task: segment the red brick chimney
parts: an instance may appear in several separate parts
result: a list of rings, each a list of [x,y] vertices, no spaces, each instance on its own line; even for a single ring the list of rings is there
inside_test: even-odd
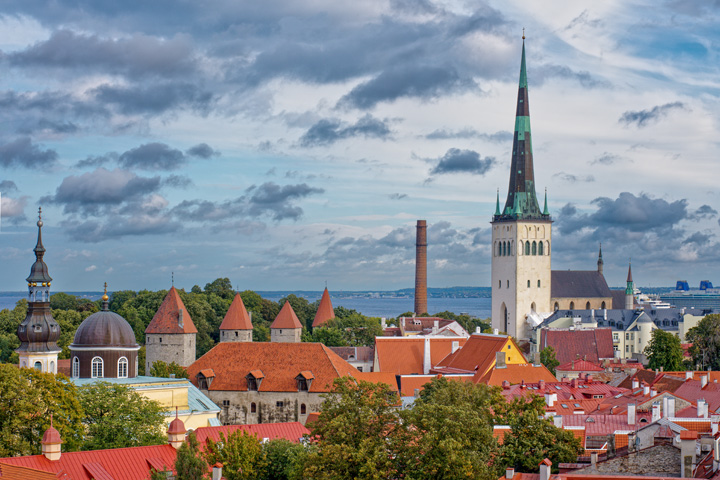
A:
[[[416,265],[415,288],[415,294],[414,311],[416,315],[428,312],[427,303],[427,226],[425,220],[417,220],[416,251]]]

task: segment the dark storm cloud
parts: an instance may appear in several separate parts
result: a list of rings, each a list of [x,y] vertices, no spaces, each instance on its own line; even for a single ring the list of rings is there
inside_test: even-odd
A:
[[[138,85],[124,86],[105,84],[90,91],[97,101],[115,106],[121,114],[159,114],[178,108],[188,108],[203,114],[207,113],[213,98],[212,93],[202,90],[196,85],[185,82],[171,82],[149,85]]]
[[[479,139],[489,141],[495,143],[503,143],[512,140],[513,136],[513,133],[508,131],[499,131],[491,134],[478,132],[477,130],[468,127],[463,129],[452,131],[453,130],[438,129],[424,136],[425,138],[431,140],[454,139]]]
[[[135,200],[143,196],[158,191],[162,180],[159,176],[147,178],[139,176],[129,171],[120,169],[110,170],[100,167],[93,171],[76,176],[67,176],[57,188],[55,194],[41,198],[41,202],[62,205],[65,213],[80,213],[84,215],[99,215],[103,207],[120,205],[124,202]]]
[[[303,209],[294,202],[312,195],[324,193],[323,189],[309,186],[305,183],[281,186],[272,182],[266,182],[259,186],[252,186],[246,190],[246,194],[235,199],[223,202],[215,202],[207,200],[185,200],[172,209],[172,214],[182,221],[209,222],[217,222],[238,217],[269,217],[276,221],[288,219],[297,220],[304,214]]]
[[[192,74],[196,68],[189,36],[177,35],[167,40],[137,33],[125,38],[113,39],[100,38],[96,35],[85,35],[66,30],[54,31],[48,40],[37,43],[24,50],[7,55],[7,59],[15,66],[28,67],[39,67],[74,70],[78,73],[83,73],[98,71],[111,74],[121,74],[133,77],[144,77],[150,75],[170,77]]]
[[[5,193],[13,192],[14,191],[18,191],[17,186],[14,181],[8,180],[2,180],[4,181],[0,181],[0,192]]]
[[[72,122],[60,121],[61,120],[55,121],[45,119],[41,119],[32,125],[28,124],[20,125],[17,131],[24,134],[40,133],[61,134],[70,134],[78,132],[80,128],[78,125]]]
[[[682,243],[684,244],[705,245],[709,243],[711,239],[714,235],[707,233],[695,232],[684,240]]]
[[[355,87],[345,96],[340,100],[339,104],[352,106],[361,109],[370,109],[380,102],[393,101],[402,97],[412,97],[427,100],[452,93],[468,90],[477,86],[471,78],[461,78],[455,68],[450,66],[438,66],[406,65],[401,67],[389,68],[376,77]]]
[[[620,160],[620,156],[612,154],[605,152],[591,161],[590,160],[590,165],[594,165],[598,164],[605,165],[611,165],[615,163]]]
[[[591,202],[598,209],[592,214],[578,214],[576,208],[569,204],[562,208],[557,224],[561,233],[566,234],[575,232],[584,228],[598,229],[605,234],[611,234],[613,229],[640,233],[654,231],[666,234],[674,233],[670,231],[682,220],[688,218],[687,201],[683,199],[672,202],[668,202],[662,199],[654,199],[645,194],[637,196],[627,192],[623,192],[615,199],[604,197],[597,198]]]
[[[163,143],[154,142],[145,144],[127,151],[119,156],[119,165],[125,169],[137,168],[145,170],[173,170],[177,169],[186,163],[186,157],[180,150],[174,149]]]
[[[718,211],[710,206],[705,204],[700,207],[694,212],[688,216],[689,219],[694,220],[701,220],[713,218],[718,215]]]
[[[206,143],[201,143],[194,146],[187,150],[186,153],[187,155],[201,158],[206,159],[216,156],[220,155],[219,151],[215,150]]]
[[[555,174],[554,173],[553,177],[558,178],[563,181],[570,183],[583,182],[594,182],[596,178],[592,175],[588,175],[584,176],[566,173],[564,172],[559,172]]]
[[[355,124],[348,124],[337,119],[322,119],[309,128],[307,132],[300,138],[300,144],[304,147],[311,147],[332,144],[340,140],[355,137],[362,136],[366,138],[374,138],[387,139],[391,133],[386,121],[380,120],[368,114],[359,119]]]
[[[439,158],[437,165],[430,171],[431,175],[454,173],[468,173],[480,175],[486,174],[496,163],[495,157],[489,157],[481,158],[480,154],[472,150],[462,150],[455,148],[450,148],[443,157]]]
[[[652,123],[657,121],[661,118],[667,116],[672,110],[685,110],[686,108],[684,103],[677,101],[678,102],[668,103],[660,106],[656,106],[649,110],[631,111],[624,112],[618,121],[623,124],[628,125],[634,124],[638,127],[644,127]]]
[[[35,145],[29,137],[22,137],[0,145],[0,166],[7,168],[21,167],[28,168],[34,168],[47,167],[54,164],[58,159],[58,155],[56,151],[52,149],[43,149],[36,144]]]

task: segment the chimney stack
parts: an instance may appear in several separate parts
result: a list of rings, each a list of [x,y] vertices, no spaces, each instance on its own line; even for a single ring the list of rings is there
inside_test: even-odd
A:
[[[423,368],[423,374],[429,374],[432,367],[431,360],[431,343],[429,337],[424,337],[424,345]]]
[[[630,425],[635,425],[636,421],[636,405],[633,403],[627,405],[627,423]]]
[[[550,480],[550,476],[552,463],[549,459],[545,458],[540,464],[539,475],[539,480]]]
[[[53,419],[51,413],[51,423],[49,428],[45,431],[41,441],[41,452],[49,461],[56,461],[60,459],[61,455],[61,450],[62,440],[58,431],[53,426]]]
[[[415,288],[415,297],[414,310],[418,316],[428,312],[427,303],[427,226],[425,220],[417,220],[416,248],[416,265]]]
[[[222,480],[223,476],[222,477],[222,472],[223,464],[219,463],[215,463],[217,464],[213,465],[212,472],[212,480]]]

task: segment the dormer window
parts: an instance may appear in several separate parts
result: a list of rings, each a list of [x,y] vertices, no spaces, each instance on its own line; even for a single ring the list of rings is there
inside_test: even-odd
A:
[[[215,377],[214,370],[212,369],[204,369],[197,373],[196,377],[198,382],[198,387],[202,390],[208,390],[211,384]]]
[[[304,391],[308,392],[314,379],[314,376],[311,371],[303,371],[295,378],[297,385],[298,391]]]
[[[39,324],[34,324],[33,326],[35,334],[36,333],[41,333],[42,331],[42,326]]]
[[[261,370],[257,369],[259,370],[254,370],[250,372],[246,375],[247,387],[248,391],[259,391],[261,383],[264,378],[264,375]]]

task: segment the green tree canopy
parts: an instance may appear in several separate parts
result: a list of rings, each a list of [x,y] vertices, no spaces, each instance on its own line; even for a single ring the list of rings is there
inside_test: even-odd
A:
[[[267,466],[266,453],[257,437],[242,430],[237,430],[226,437],[221,431],[219,443],[208,437],[205,453],[205,458],[208,465],[219,463],[223,464],[223,477],[229,480],[253,480],[263,478]]]
[[[204,290],[206,294],[214,294],[220,297],[231,301],[235,294],[231,281],[227,278],[219,278],[211,282],[206,284]]]
[[[295,443],[285,439],[276,439],[263,444],[267,462],[265,473],[264,480],[298,480],[302,479],[302,470],[309,450],[301,443]]]
[[[689,330],[686,335],[686,341],[693,343],[689,351],[692,356],[695,365],[699,365],[701,370],[720,370],[720,315],[716,314],[708,314],[697,325]]]
[[[644,350],[644,354],[648,357],[650,369],[662,369],[666,371],[680,371],[684,369],[683,365],[684,355],[680,340],[676,335],[658,328],[652,332],[650,341]]]
[[[540,360],[543,365],[554,375],[556,375],[556,369],[559,365],[559,362],[556,357],[556,353],[555,349],[551,346],[546,346],[540,353]]]
[[[177,378],[189,378],[189,376],[186,369],[175,362],[167,363],[159,360],[154,362],[150,369],[149,376],[164,378],[169,378],[172,373]]]
[[[199,443],[193,431],[188,436],[186,440],[178,450],[175,463],[175,469],[176,473],[175,480],[197,480],[205,478],[209,467],[202,455]]]
[[[133,389],[124,385],[99,382],[86,385],[79,388],[79,400],[84,415],[83,422],[86,427],[86,435],[82,449],[89,450],[130,447],[161,444],[167,441],[163,431],[164,415],[160,404],[141,395]]]

